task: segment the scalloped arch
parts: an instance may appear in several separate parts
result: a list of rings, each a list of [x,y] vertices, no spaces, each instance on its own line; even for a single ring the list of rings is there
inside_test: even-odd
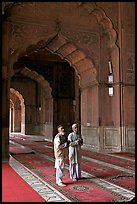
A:
[[[37,52],[43,49],[46,49],[53,54],[56,54],[62,58],[60,59],[64,59],[65,60],[74,68],[79,79],[79,81],[81,80],[83,73],[84,73],[90,70],[91,78],[91,84],[92,82],[92,81],[96,81],[96,69],[91,59],[87,57],[85,53],[77,47],[74,43],[69,41],[66,37],[60,34],[58,34],[51,38],[51,36],[48,41],[40,41],[35,45],[29,45],[29,47],[27,47],[25,51],[20,54],[20,57],[26,55],[27,55],[32,52]]]
[[[117,38],[117,34],[114,28],[113,29],[113,25],[111,21],[102,8],[101,8],[95,4],[92,4],[91,8],[88,1],[88,3],[86,2],[82,3],[81,6],[83,6],[88,13],[93,15],[93,17],[94,15],[98,23],[99,24],[101,25],[108,35],[110,44],[110,48],[114,47],[112,46],[117,46],[116,43]]]
[[[38,50],[37,49],[37,48],[42,49],[42,45],[44,44],[45,49],[49,50],[50,52],[58,55],[62,58],[64,59],[75,69],[76,73],[80,80],[81,80],[83,73],[89,70],[90,69],[91,84],[94,80],[95,84],[97,81],[96,77],[97,75],[97,70],[94,66],[92,59],[88,58],[84,52],[82,50],[78,49],[76,45],[72,42],[71,42],[65,37],[57,33],[55,35],[53,32],[52,36],[48,37],[48,40],[43,41],[42,43],[38,42],[39,43],[33,42],[35,43],[30,45],[23,51],[22,49],[22,54],[20,53],[19,52],[16,56],[16,61],[21,55],[25,55],[29,52]],[[83,2],[85,3],[77,3],[78,7],[80,6],[84,8],[85,10],[89,15],[89,18],[92,14],[95,17],[99,25],[101,25],[105,32],[108,34],[109,46],[113,53],[113,48],[117,47],[116,43],[117,35],[112,23],[102,8],[98,7],[94,2],[92,4],[88,2]],[[25,4],[25,7],[30,6],[32,5]],[[17,8],[20,4],[15,4]]]

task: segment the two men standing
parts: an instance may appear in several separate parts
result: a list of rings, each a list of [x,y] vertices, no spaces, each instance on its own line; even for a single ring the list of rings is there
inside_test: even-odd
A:
[[[69,146],[69,166],[70,178],[74,181],[78,180],[81,176],[81,145],[83,145],[83,140],[78,134],[78,129],[77,124],[73,124],[72,127],[72,131],[68,136],[68,138],[65,137],[65,134],[63,126],[58,126],[58,134],[55,136],[54,141],[54,151],[55,159],[56,177],[56,184],[62,187],[66,186],[66,184],[64,184],[62,180],[63,174],[63,170],[65,166],[65,148],[68,148]]]

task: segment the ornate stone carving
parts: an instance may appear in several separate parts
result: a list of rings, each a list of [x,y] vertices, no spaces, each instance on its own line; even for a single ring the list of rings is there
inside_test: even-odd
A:
[[[11,26],[11,34],[10,38],[11,38],[10,44],[10,48],[13,50],[15,50],[19,49],[24,50],[22,49],[28,46],[26,45],[34,44],[38,42],[38,41],[44,39],[45,41],[45,35],[48,39],[49,33],[49,29],[45,26],[31,24],[17,23],[12,23]]]
[[[98,37],[96,33],[84,32],[79,32],[81,31],[77,32],[76,31],[72,31],[68,30],[70,31],[64,30],[66,31],[62,31],[61,34],[65,35],[68,38],[73,41],[84,44],[88,45],[96,43],[95,44],[99,43],[98,42]]]

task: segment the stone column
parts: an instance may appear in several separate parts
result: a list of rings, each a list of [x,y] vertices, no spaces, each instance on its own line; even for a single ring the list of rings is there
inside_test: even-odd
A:
[[[9,158],[9,119],[10,101],[10,93],[9,95],[10,87],[10,80],[9,59],[9,33],[10,24],[9,22],[4,20],[2,24],[2,160],[8,160]]]
[[[89,145],[94,148],[94,149],[99,150],[99,139],[100,135],[98,132],[98,127],[99,109],[98,92],[98,87],[96,84],[95,86],[89,87],[85,87],[81,89],[81,133],[83,137],[85,145]]]

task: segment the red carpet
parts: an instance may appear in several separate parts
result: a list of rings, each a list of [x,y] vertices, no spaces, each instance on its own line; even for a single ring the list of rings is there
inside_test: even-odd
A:
[[[39,144],[43,144],[44,145],[53,147],[53,142],[45,141],[37,141]]]
[[[82,155],[85,156],[101,161],[115,165],[117,165],[117,164],[121,167],[123,167],[131,170],[135,170],[135,162],[133,161],[128,161],[126,160],[121,158],[117,158],[112,156],[99,153],[98,152],[94,152],[87,150],[82,149]]]
[[[117,197],[116,196],[97,186],[96,185],[90,178],[77,181],[76,183],[72,182],[69,177],[69,172],[65,168],[64,173],[63,181],[68,184],[67,187],[63,188],[60,187],[56,185],[55,180],[55,171],[53,162],[48,161],[45,159],[41,158],[38,156],[29,154],[24,157],[24,155],[15,155],[14,157],[21,162],[21,163],[32,171],[48,183],[56,189],[60,191],[60,192],[71,200],[77,202],[107,202],[116,200]],[[43,159],[43,163],[42,161]]]
[[[32,150],[28,150],[27,148],[22,148],[13,144],[10,143],[9,146],[9,151],[11,155],[15,154],[19,154],[22,153],[20,154],[25,153],[32,153]]]
[[[46,147],[45,146],[44,144],[46,143],[46,146],[49,146],[47,142],[43,141],[41,145],[40,143],[42,142],[40,141],[36,141],[30,140],[32,141],[28,140],[23,140],[15,138],[14,138],[10,140],[14,140],[13,141],[25,146],[37,151],[43,153],[52,157],[53,157],[53,149],[50,149]],[[52,144],[50,143],[49,143],[50,145]],[[53,144],[52,145],[53,147]]]
[[[113,176],[117,176],[123,174],[123,172],[114,169],[106,166],[104,166],[100,164],[94,163],[85,159],[82,159],[82,164],[81,162],[82,168],[82,169],[86,169],[86,172],[90,173],[98,177],[98,178],[102,178],[103,179],[108,178]]]
[[[115,184],[125,188],[129,190],[135,191],[135,179],[132,175],[132,177],[129,177],[128,173],[123,173],[122,171],[118,170],[99,164],[89,161],[83,158],[82,161],[82,167],[83,171],[85,168],[87,172],[92,174],[99,178],[101,178],[111,182]],[[128,169],[134,170],[135,168],[135,162],[133,161],[129,161],[125,159],[113,157],[113,156],[103,154],[96,152],[94,152],[87,150],[82,149],[82,152],[83,156],[86,156],[90,158],[96,159],[100,161],[103,161],[108,163],[113,164],[124,167]],[[52,145],[53,147],[53,143],[48,141],[38,142],[23,140],[16,139],[16,141],[24,145],[37,151],[53,158],[53,149],[47,147]],[[32,167],[34,168],[41,167],[45,165],[46,167],[45,161],[41,161],[41,159],[37,159],[36,161],[36,155],[31,155],[29,156],[28,156],[28,160],[26,160],[27,157],[24,157],[23,160],[25,162],[24,165],[27,161],[29,163],[30,162]],[[121,178],[121,176],[126,179],[121,179],[121,182],[118,182],[117,178]],[[124,181],[126,180],[127,182],[125,183]],[[68,160],[66,163],[68,164]],[[18,160],[22,160],[22,157],[21,159]],[[32,163],[33,160],[33,165]]]
[[[65,169],[64,171],[64,175],[63,179],[64,183],[68,184],[67,187],[63,188],[64,189],[60,188],[61,194],[62,193],[70,199],[72,198],[74,200],[78,202],[103,202],[114,201],[116,198],[117,197],[108,192],[95,185],[95,183],[89,178],[85,180],[83,179],[76,182],[74,182],[69,178],[69,174],[68,170]],[[53,168],[46,168],[46,170],[43,170],[39,169],[39,171],[49,179],[50,179],[51,185],[55,188],[59,188],[55,184],[55,169]]]
[[[135,192],[135,178],[133,177],[127,176],[129,175],[125,176],[124,175],[120,176],[107,179],[108,181],[122,187],[132,191]]]
[[[45,200],[34,190],[18,175],[8,163],[2,163],[2,202],[45,202]]]
[[[124,159],[120,158],[117,158],[109,155],[105,155],[97,152],[93,152],[89,150],[82,149],[82,155],[85,156],[101,161],[112,164],[116,165],[119,164],[119,166],[127,168],[131,170],[135,170],[135,162],[133,161],[128,161]],[[53,151],[50,149],[46,148],[44,144],[46,144],[48,146],[53,146],[53,143],[51,142],[45,141],[33,142],[29,140],[22,140],[15,138],[14,137],[13,141],[18,142],[20,144],[24,145],[28,147],[36,150],[42,153],[45,153],[46,155],[53,156]],[[123,155],[125,154],[129,156],[129,155],[133,157],[133,153],[122,153],[118,155]],[[117,153],[112,153],[115,154],[119,154]]]
[[[117,202],[119,198],[115,192],[111,193],[111,188],[109,192],[102,186],[101,187],[95,183],[93,178],[84,178],[75,183],[72,182],[69,178],[69,172],[65,168],[64,174],[63,181],[69,184],[64,188],[58,187],[55,182],[55,171],[53,162],[41,157],[36,154],[17,154],[13,157],[36,174],[41,178],[63,194],[71,200],[75,202],[113,202]],[[82,170],[92,174],[98,178],[100,178],[122,187],[128,190],[135,191],[135,179],[133,175],[119,170],[120,169],[115,169],[99,163],[92,162],[85,158],[82,158]],[[89,150],[82,149],[82,155],[86,157],[107,163],[116,165],[117,166],[126,168],[124,169],[135,170],[135,161],[127,160],[126,157],[122,158],[116,157],[112,155],[106,154],[102,154],[98,152],[93,152]],[[53,142],[43,141],[35,141],[27,139],[23,140],[16,138],[14,141],[19,143],[36,151],[52,158],[54,158],[53,151]],[[66,160],[67,165],[69,160]],[[130,154],[126,154],[131,157]],[[121,202],[123,198],[121,198]]]
[[[110,153],[113,155],[121,156],[131,158],[132,159],[133,158],[134,160],[135,156],[135,153],[133,152],[118,152],[116,153]]]
[[[135,191],[135,179],[134,177],[120,171],[121,170],[116,170],[112,168],[108,167],[88,161],[84,159],[82,159],[82,163],[81,163],[83,171],[84,170],[86,170],[86,172],[90,173],[98,178],[104,179],[110,182],[125,188],[129,190]],[[28,167],[32,170],[32,169],[36,169],[36,171],[40,171],[44,169],[48,169],[49,173],[51,169],[48,168],[54,167],[54,166],[53,162],[49,161],[44,158],[40,157],[35,154],[21,155],[22,154],[14,156],[14,157],[24,165]],[[119,178],[122,178],[121,181],[118,182]],[[68,162],[66,159],[66,163],[68,164]],[[125,181],[126,179],[126,183]]]

